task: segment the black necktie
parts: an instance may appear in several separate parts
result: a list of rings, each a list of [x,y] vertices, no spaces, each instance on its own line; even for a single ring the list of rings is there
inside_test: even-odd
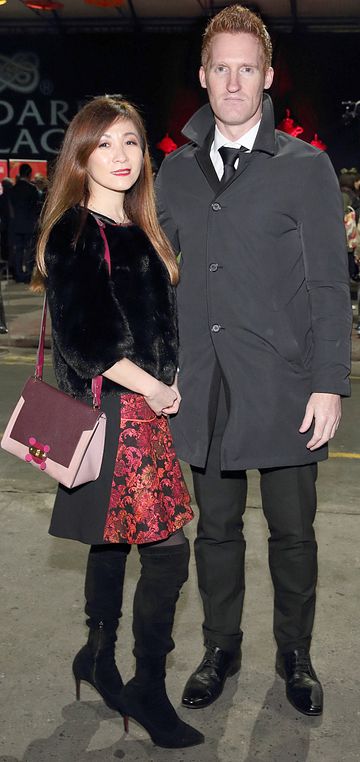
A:
[[[241,153],[247,152],[249,150],[245,147],[241,146],[238,148],[223,146],[218,149],[218,150],[224,164],[224,171],[221,180],[221,184],[224,185],[232,178],[235,172],[235,164]]]

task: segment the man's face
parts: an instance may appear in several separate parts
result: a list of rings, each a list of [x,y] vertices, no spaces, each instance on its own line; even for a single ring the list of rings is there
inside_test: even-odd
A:
[[[220,131],[232,140],[236,132],[238,138],[257,123],[261,116],[263,90],[270,87],[273,79],[273,68],[264,69],[264,55],[260,42],[252,34],[240,32],[241,33],[222,33],[215,35],[212,41],[207,66],[200,68],[199,76],[202,87],[207,89],[210,104]]]

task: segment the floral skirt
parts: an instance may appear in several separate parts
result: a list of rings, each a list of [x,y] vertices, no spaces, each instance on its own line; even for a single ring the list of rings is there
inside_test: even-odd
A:
[[[179,462],[176,456],[167,418],[163,416],[157,417],[141,395],[126,393],[121,395],[120,420],[120,431],[109,505],[104,530],[104,541],[112,543],[123,542],[141,544],[165,539],[193,518],[193,514],[190,504],[190,496],[184,481]]]

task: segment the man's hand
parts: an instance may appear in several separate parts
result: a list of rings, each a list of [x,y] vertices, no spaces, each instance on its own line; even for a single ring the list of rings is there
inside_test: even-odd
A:
[[[305,433],[310,427],[315,418],[315,425],[313,435],[310,441],[306,445],[309,450],[313,450],[317,449],[333,438],[341,420],[341,399],[339,395],[326,393],[312,393],[307,404],[304,418],[299,429],[300,433]]]

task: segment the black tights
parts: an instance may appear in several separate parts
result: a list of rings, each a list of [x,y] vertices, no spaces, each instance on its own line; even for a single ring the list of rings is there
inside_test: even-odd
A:
[[[147,547],[168,546],[173,546],[183,544],[186,542],[186,538],[182,529],[177,530],[167,538],[165,540],[161,540],[144,544],[138,547]]]
[[[130,552],[132,545],[127,543],[110,543],[106,544],[92,545],[90,549],[90,554],[100,554],[105,552],[106,554],[115,554],[119,553],[127,555]],[[186,542],[186,538],[182,529],[178,529],[174,533],[169,535],[166,539],[153,542],[145,543],[137,546],[140,548],[155,548],[159,546],[177,546]]]

